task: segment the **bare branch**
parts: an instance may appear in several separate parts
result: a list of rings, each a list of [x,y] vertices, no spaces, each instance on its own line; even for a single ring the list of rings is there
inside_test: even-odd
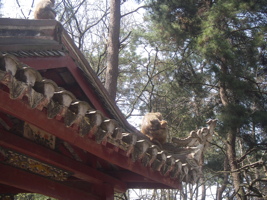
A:
[[[123,15],[121,15],[121,19],[122,18],[128,15],[138,11],[139,9],[143,8],[147,8],[150,6],[141,6],[132,11]]]
[[[126,36],[126,37],[123,38],[120,43],[121,44],[127,40],[130,36],[132,32],[131,30]]]
[[[22,14],[25,19],[27,19],[27,18],[24,13],[19,2],[19,0],[16,0],[16,2],[18,6],[19,7]]]
[[[71,9],[72,13],[69,17],[64,23],[63,26],[68,23],[71,19],[75,17],[75,16],[79,10],[80,8],[86,0],[83,0],[78,6],[76,10],[73,12],[73,8],[71,5],[70,9],[71,7],[70,11]],[[63,2],[65,5],[66,1],[64,0]],[[67,7],[68,6],[64,6],[66,10]],[[69,1],[68,4],[70,5]]]
[[[32,0],[31,9],[29,10],[28,17],[29,17],[32,11],[34,6],[35,0]]]

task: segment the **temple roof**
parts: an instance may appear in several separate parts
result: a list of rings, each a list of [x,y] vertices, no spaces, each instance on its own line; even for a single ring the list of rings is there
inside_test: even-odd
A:
[[[3,130],[0,136],[0,167],[10,170],[7,166],[15,167],[34,174],[40,174],[45,177],[81,189],[83,184],[87,187],[93,184],[97,185],[105,183],[111,184],[116,192],[123,192],[128,188],[167,188],[180,189],[182,181],[193,184],[201,175],[201,169],[202,163],[201,156],[212,136],[217,120],[209,120],[208,126],[191,132],[187,138],[174,138],[172,143],[165,144],[161,147],[153,143],[145,136],[128,123],[119,109],[109,97],[107,92],[83,55],[59,22],[52,20],[38,20],[0,19],[0,124]],[[26,160],[32,159],[45,169],[49,168],[50,174],[39,170],[34,171],[30,165],[25,169],[21,163],[15,163],[11,160],[16,156]],[[0,181],[0,184],[8,185],[28,191],[27,187]],[[98,199],[98,192],[90,192],[94,198]],[[0,180],[5,179],[4,175],[0,175]],[[37,154],[32,151],[33,148],[38,150]],[[46,154],[50,155],[51,159],[46,158]],[[56,195],[50,190],[51,196]]]

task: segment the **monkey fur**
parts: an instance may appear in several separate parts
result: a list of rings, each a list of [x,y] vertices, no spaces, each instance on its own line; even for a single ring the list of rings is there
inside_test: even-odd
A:
[[[37,4],[35,8],[34,15],[34,19],[55,19],[56,15],[56,12],[51,8],[53,8],[55,4],[55,0],[40,0]]]
[[[158,112],[154,112],[156,113],[147,113],[143,118],[141,126],[141,132],[150,138],[151,141],[158,142],[161,144],[167,143],[166,142],[167,138],[167,121],[163,120],[162,114]]]

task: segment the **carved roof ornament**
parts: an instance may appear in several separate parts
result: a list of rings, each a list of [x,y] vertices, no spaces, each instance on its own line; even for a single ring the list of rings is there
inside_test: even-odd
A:
[[[147,167],[159,172],[165,176],[169,176],[173,179],[182,180],[186,182],[194,183],[202,173],[200,168],[201,166],[200,160],[204,152],[212,138],[217,120],[210,120],[207,122],[208,126],[191,132],[189,136],[185,138],[173,138],[171,143],[165,143],[161,145],[156,145],[148,139],[141,138],[134,133],[125,133],[123,128],[116,120],[107,118],[98,110],[94,110],[87,102],[77,100],[75,96],[70,92],[62,88],[58,87],[56,83],[51,80],[44,79],[38,71],[22,63],[15,57],[9,54],[4,54],[1,56],[0,77],[0,82],[9,88],[9,94],[11,99],[20,100],[25,96],[27,97],[29,106],[33,109],[37,109],[41,112],[45,107],[47,111],[47,118],[61,121],[66,127],[70,127],[74,130],[78,132],[80,137],[94,139],[100,145],[106,146],[108,143],[113,144],[117,152],[120,149],[125,152],[125,156],[131,157],[132,162],[140,161],[143,166]]]
[[[186,182],[193,182],[193,184],[202,173],[201,168],[202,162],[201,160],[204,152],[208,146],[212,139],[216,125],[217,121],[216,119],[212,119],[207,122],[208,126],[191,132],[189,136],[185,138],[172,138],[172,143],[165,144],[164,147],[169,153],[171,153],[174,158],[182,161],[182,163],[188,163],[189,171],[191,171],[191,181],[187,180]]]

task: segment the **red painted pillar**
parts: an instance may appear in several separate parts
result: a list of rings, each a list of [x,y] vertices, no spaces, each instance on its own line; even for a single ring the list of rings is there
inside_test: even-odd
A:
[[[105,196],[103,199],[104,200],[114,200],[114,190],[113,186],[108,184],[104,184]]]

